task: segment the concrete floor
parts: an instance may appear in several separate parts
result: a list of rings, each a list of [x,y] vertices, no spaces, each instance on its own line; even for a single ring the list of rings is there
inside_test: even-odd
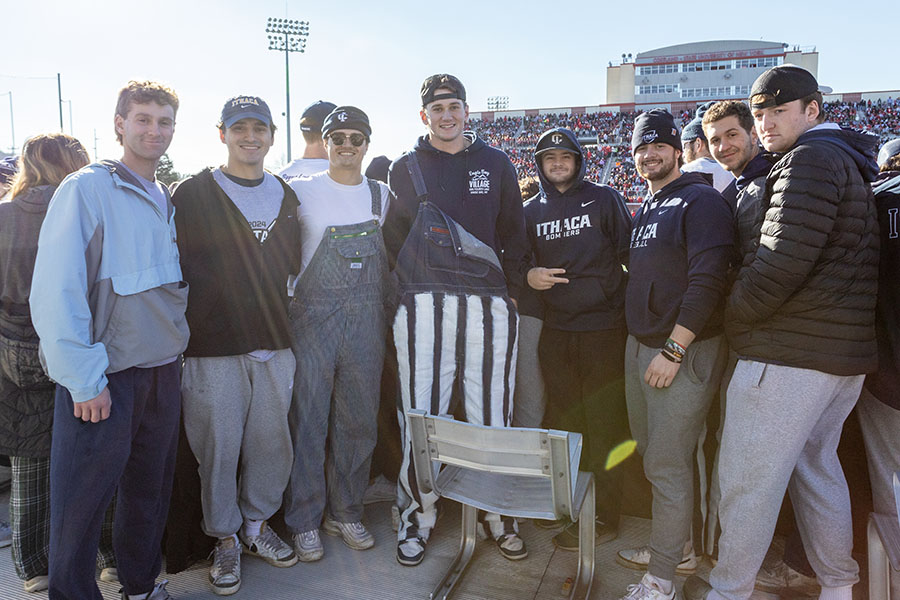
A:
[[[255,557],[244,555],[242,589],[233,597],[248,600],[346,600],[427,598],[459,547],[459,508],[449,501],[429,545],[425,561],[416,568],[403,567],[395,561],[395,535],[390,527],[390,505],[386,502],[367,505],[365,521],[376,538],[376,547],[363,552],[348,549],[338,538],[323,536],[326,553],[324,560],[310,564],[300,563],[288,569],[274,568]],[[551,541],[554,532],[536,528],[529,521],[521,524],[521,532],[528,545],[529,557],[514,563],[501,557],[492,542],[480,541],[468,573],[453,596],[456,600],[557,600],[564,596],[563,587],[567,578],[575,575],[576,553],[557,550]],[[625,516],[618,539],[598,547],[593,598],[597,600],[614,600],[623,597],[627,585],[639,581],[643,573],[623,568],[614,562],[618,549],[647,544],[650,524],[646,519]],[[205,600],[217,598],[207,586],[208,563],[204,562],[176,575],[160,575],[169,579],[168,591],[178,600]],[[26,594],[12,567],[9,548],[0,551],[0,600],[33,600],[47,597],[47,592]],[[118,584],[98,583],[105,600],[118,600]],[[0,493],[0,514],[6,515],[8,492]],[[855,598],[866,598],[864,583],[856,586]],[[754,593],[753,600],[773,599],[773,595]],[[708,575],[709,565],[704,562],[699,574]],[[677,584],[679,589],[684,579],[679,578]]]

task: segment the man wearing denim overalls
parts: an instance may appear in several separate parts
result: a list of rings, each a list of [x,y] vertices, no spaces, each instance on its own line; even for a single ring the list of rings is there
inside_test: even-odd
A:
[[[297,215],[301,226],[302,262],[290,311],[297,367],[290,421],[295,457],[283,515],[300,561],[317,561],[325,554],[318,530],[341,537],[346,545],[360,551],[374,546],[374,538],[361,521],[372,455],[377,435],[377,414],[387,326],[385,306],[389,273],[381,229],[391,193],[386,185],[362,176],[361,165],[369,145],[371,129],[367,115],[355,106],[336,107],[324,120],[322,131],[329,160],[328,171],[290,181],[301,202]]]
[[[419,408],[434,414],[454,413],[470,422],[494,426],[510,426],[513,404],[518,317],[515,302],[527,268],[527,247],[521,198],[514,168],[506,155],[463,129],[468,115],[465,89],[456,76],[441,74],[428,77],[421,88],[421,118],[429,132],[418,140],[413,150],[391,164],[388,183],[397,198],[385,225],[385,238],[400,286],[401,294],[393,328],[398,356],[402,409]],[[398,534],[398,562],[410,566],[420,564],[437,515],[435,494],[422,494],[416,485],[408,438],[405,442],[398,494],[401,522]],[[485,524],[503,556],[514,561],[528,556],[513,519],[487,514]]]

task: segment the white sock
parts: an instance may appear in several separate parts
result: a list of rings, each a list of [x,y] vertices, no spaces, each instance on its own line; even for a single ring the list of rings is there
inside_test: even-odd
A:
[[[261,526],[264,520],[254,520],[246,518],[244,519],[243,530],[245,536],[250,537],[254,537],[260,535]]]
[[[146,600],[149,596],[151,592],[146,592],[148,593],[136,594],[129,594],[128,597],[129,600]]]
[[[649,573],[646,573],[643,578],[643,583],[649,587],[653,587],[667,595],[672,593],[673,587],[673,581],[660,578]]]
[[[847,586],[827,588],[823,586],[820,593],[819,600],[852,600],[852,585]]]

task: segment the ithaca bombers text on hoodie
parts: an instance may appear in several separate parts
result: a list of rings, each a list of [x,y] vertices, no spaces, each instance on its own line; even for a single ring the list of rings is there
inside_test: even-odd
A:
[[[617,328],[623,325],[626,277],[623,266],[628,260],[631,219],[621,195],[611,187],[584,180],[586,168],[582,153],[578,154],[580,168],[575,183],[562,194],[546,178],[537,157],[536,162],[542,191],[525,203],[526,226],[534,260],[534,266],[565,269],[568,283],[559,283],[547,290],[537,292],[545,307],[545,326],[566,331],[594,331]],[[567,128],[555,131],[567,136],[575,147],[580,147],[574,135]]]
[[[528,265],[522,201],[515,170],[506,154],[490,146],[470,132],[465,132],[471,144],[459,153],[451,154],[434,148],[425,135],[418,139],[413,150],[416,156],[428,192],[428,201],[433,203],[470,233],[494,250],[502,264],[510,297],[515,298],[524,282],[524,275]],[[389,186],[396,197],[386,218],[384,232],[386,247],[392,268],[416,217],[419,203],[407,166],[409,157],[405,154],[393,162],[389,170]]]
[[[662,347],[676,324],[687,328],[701,340],[721,333],[723,302],[730,260],[733,256],[733,228],[731,210],[722,197],[700,173],[685,173],[645,200],[634,219],[630,247],[629,277],[626,294],[626,317],[629,333],[646,346]]]

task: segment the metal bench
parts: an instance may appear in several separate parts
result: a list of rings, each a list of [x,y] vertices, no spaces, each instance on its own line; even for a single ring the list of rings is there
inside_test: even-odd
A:
[[[462,536],[460,549],[447,572],[430,595],[431,599],[447,599],[462,576],[473,554],[476,540],[477,509],[520,518],[547,519],[567,518],[579,523],[579,559],[576,577],[569,596],[572,600],[589,598],[593,579],[595,556],[595,507],[593,474],[578,470],[582,446],[581,434],[554,430],[489,427],[460,422],[448,417],[430,415],[421,410],[409,410],[407,415],[417,480],[420,489],[460,502],[462,506]]]
[[[870,514],[867,533],[868,547],[868,561],[869,595],[870,600],[887,600],[891,599],[890,586],[891,577],[900,577],[900,480],[897,473],[893,474],[893,482],[896,510],[895,514],[889,515],[874,513]]]

